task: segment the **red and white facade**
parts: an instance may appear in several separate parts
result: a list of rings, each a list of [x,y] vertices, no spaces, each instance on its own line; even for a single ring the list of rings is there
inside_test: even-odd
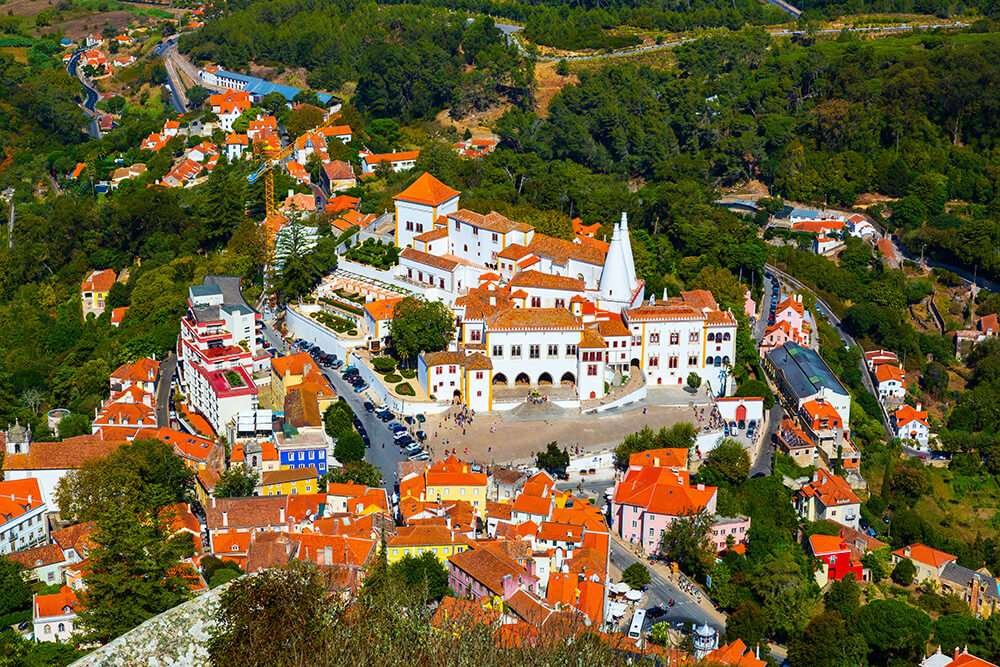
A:
[[[178,374],[190,406],[206,417],[217,432],[221,433],[234,426],[239,416],[257,418],[258,390],[254,377],[268,375],[270,356],[263,350],[262,323],[261,316],[241,301],[226,300],[222,287],[207,279],[205,284],[190,287],[187,312],[182,319],[178,341]],[[270,417],[261,416],[266,422]]]

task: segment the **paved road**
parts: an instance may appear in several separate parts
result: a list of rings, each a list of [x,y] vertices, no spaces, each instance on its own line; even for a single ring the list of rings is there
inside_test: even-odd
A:
[[[755,458],[749,472],[750,477],[771,475],[773,458],[774,451],[773,436],[777,431],[785,414],[780,402],[777,399],[765,418],[766,424],[761,437],[761,442]]]
[[[651,583],[646,592],[646,608],[658,605],[668,610],[666,616],[659,620],[665,621],[701,624],[707,624],[722,632],[725,627],[725,616],[719,612],[713,614],[698,604],[678,587],[674,582],[661,574],[657,569],[648,568],[651,578]],[[648,566],[617,540],[611,539],[611,554],[612,562],[620,571],[632,564],[638,562]],[[674,599],[674,606],[670,607],[668,602]],[[629,621],[630,617],[626,615],[625,622]]]
[[[828,304],[817,295],[808,287],[792,276],[772,265],[766,264],[766,268],[797,289],[804,292],[808,291],[815,296],[816,311],[822,316],[834,327],[845,347],[856,346],[856,341],[843,329],[841,320],[833,311]],[[858,361],[863,385],[867,391],[877,398],[877,393],[873,385],[863,358]],[[883,426],[890,438],[894,437],[890,427],[883,412],[882,418]],[[819,334],[818,329],[815,333],[818,339]]]
[[[161,427],[171,427],[169,410],[172,382],[176,371],[177,361],[175,354],[171,351],[160,364],[160,374],[156,392],[156,407],[157,425]]]
[[[97,115],[96,104],[99,98],[98,92],[89,82],[79,67],[79,59],[84,50],[78,50],[73,55],[67,64],[67,72],[72,76],[78,79],[81,85],[84,89],[85,98],[82,106],[90,119],[88,123],[88,133],[93,139],[101,139],[101,132],[97,122]]]
[[[373,414],[365,411],[363,403],[368,397],[354,393],[354,388],[341,378],[340,373],[326,368],[324,373],[333,385],[339,396],[344,398],[368,435],[371,443],[366,453],[366,460],[381,470],[385,488],[391,498],[395,491],[395,478],[398,463],[404,459],[393,440],[392,433],[385,424]]]
[[[177,41],[178,35],[174,35],[162,41],[154,50],[154,54],[162,57],[168,78],[171,103],[178,113],[185,113],[189,105],[186,95],[186,87],[179,75],[178,68],[185,69],[184,64],[177,52]],[[193,78],[197,81],[197,73]]]
[[[626,48],[609,52],[586,54],[551,56],[538,55],[534,58],[539,62],[576,61],[591,61],[622,57],[670,49],[702,38],[700,36],[681,39],[669,42]],[[883,34],[892,34],[905,33],[918,30],[950,29],[965,28],[968,24],[961,22],[927,25],[913,25],[907,24],[845,28],[843,29],[835,28],[816,30],[812,35],[837,35],[844,31],[858,33]],[[809,31],[782,29],[769,31],[772,37],[791,37],[807,35]],[[518,35],[511,33],[508,38],[513,40],[521,53],[527,55],[527,50]]]

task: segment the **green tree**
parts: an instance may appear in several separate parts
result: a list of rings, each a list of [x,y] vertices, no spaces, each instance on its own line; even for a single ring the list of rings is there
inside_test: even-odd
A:
[[[698,475],[705,483],[717,485],[727,485],[734,486],[740,484],[747,478],[750,468],[750,461],[749,456],[743,446],[737,441],[731,438],[726,438],[715,448],[710,452],[699,470]]]
[[[104,643],[122,634],[146,620],[184,601],[190,595],[187,583],[178,573],[177,564],[181,558],[193,555],[190,535],[172,536],[156,517],[135,500],[122,499],[119,506],[109,508],[97,517],[93,538],[94,544],[87,557],[91,567],[85,576],[86,589],[81,593],[82,609],[79,614],[80,625],[87,639]]]
[[[423,602],[438,601],[449,592],[447,571],[435,554],[426,550],[419,556],[408,555],[391,565],[389,569],[390,576],[398,580],[406,590]]]
[[[669,622],[660,622],[652,625],[650,629],[650,640],[655,644],[662,646],[669,646],[671,641],[670,634],[671,626]]]
[[[765,559],[755,569],[751,587],[760,600],[769,624],[771,632],[778,637],[792,636],[802,630],[812,615],[818,592],[814,581],[806,575],[801,564],[788,552],[781,552]]]
[[[289,111],[285,116],[284,121],[285,128],[291,136],[296,137],[322,124],[324,119],[325,113],[323,109],[309,104],[303,104],[298,107]]]
[[[872,581],[877,583],[883,580],[888,574],[886,565],[882,557],[873,552],[864,555],[862,559],[863,566],[869,570],[871,574]]]
[[[864,637],[869,647],[869,661],[873,664],[890,664],[894,659],[909,665],[921,659],[924,646],[930,637],[931,627],[931,619],[923,612],[900,600],[873,600],[859,610],[855,617],[855,626]]]
[[[688,387],[694,390],[696,390],[701,386],[702,382],[701,376],[693,372],[688,375],[686,382]]]
[[[632,588],[637,590],[641,590],[648,586],[651,580],[651,577],[647,568],[642,564],[637,562],[630,565],[622,572],[621,579]]]
[[[715,556],[709,536],[714,517],[704,511],[700,513],[676,518],[663,534],[660,545],[660,555],[668,560],[677,562],[683,571],[696,578],[701,578],[709,571]]]
[[[208,647],[212,663],[218,667],[235,667],[249,664],[290,665],[314,664],[312,659],[322,654],[330,635],[331,614],[334,610],[329,601],[324,578],[316,566],[303,561],[294,561],[287,567],[266,569],[252,577],[245,577],[231,583],[222,595]]]
[[[851,619],[860,606],[861,590],[852,573],[840,580],[832,583],[824,598],[826,611],[839,613],[842,618]]]
[[[58,426],[59,437],[63,439],[80,435],[90,434],[92,432],[90,419],[87,415],[78,413],[70,413],[61,419]]]
[[[195,85],[187,89],[187,96],[189,104],[193,108],[200,108],[211,94],[211,91],[199,85]]]
[[[815,665],[819,667],[862,667],[867,664],[868,649],[865,638],[853,631],[838,613],[828,612],[814,617],[805,628],[801,636],[794,639],[789,645],[788,660],[792,667]]]
[[[357,432],[352,430],[341,434],[336,441],[334,449],[334,455],[338,462],[342,464],[359,461],[363,459],[365,454],[365,445],[363,440]]]
[[[171,447],[157,440],[142,439],[121,447],[106,457],[88,461],[81,469],[71,473],[61,480],[56,491],[62,517],[78,521],[94,520],[120,508],[124,499],[135,503],[138,511],[155,513],[161,508],[173,503],[185,501],[193,488],[193,475],[173,452]]]
[[[912,584],[916,575],[916,569],[911,560],[907,558],[903,558],[898,561],[892,572],[892,578],[895,583],[904,586],[908,586]]]
[[[536,466],[552,474],[559,472],[564,472],[569,466],[570,459],[567,448],[560,449],[555,441],[548,443],[545,450],[536,453]]]
[[[434,352],[444,350],[452,338],[454,331],[454,318],[448,307],[441,301],[429,301],[413,297],[405,297],[396,306],[394,317],[390,324],[390,334],[397,358],[405,362],[413,361],[420,352]]]
[[[32,589],[23,577],[23,569],[21,565],[7,558],[0,557],[0,617],[18,610],[30,608],[32,597]]]
[[[375,466],[363,460],[349,461],[341,467],[332,469],[324,476],[323,480],[328,483],[344,483],[351,482],[371,487],[377,487],[382,485],[382,475],[380,470]]]
[[[668,427],[664,427],[656,431],[646,427],[637,432],[627,435],[615,450],[615,465],[623,469],[627,468],[629,457],[633,454],[652,449],[669,448],[679,448],[690,449],[694,444],[697,433],[696,427],[688,422],[681,422]]]
[[[327,434],[334,439],[338,438],[343,434],[354,430],[353,419],[353,413],[345,401],[342,399],[330,405],[324,413],[324,427]]]
[[[260,481],[259,475],[253,470],[245,469],[243,465],[233,465],[221,474],[213,495],[218,498],[241,497],[253,496]]]

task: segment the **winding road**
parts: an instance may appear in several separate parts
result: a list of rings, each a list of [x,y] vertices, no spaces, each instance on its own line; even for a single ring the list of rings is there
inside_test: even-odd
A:
[[[96,104],[99,99],[99,94],[83,73],[82,69],[79,68],[79,61],[84,49],[79,49],[72,56],[67,64],[67,72],[72,76],[78,79],[84,90],[85,99],[81,105],[90,118],[87,129],[89,136],[95,139],[101,139],[101,132],[97,120],[97,115]]]
[[[922,25],[903,24],[880,26],[868,26],[844,28],[830,28],[813,31],[783,29],[768,31],[772,37],[790,37],[811,35],[837,35],[844,31],[856,33],[885,35],[890,34],[898,34],[922,30],[965,28],[969,25],[963,22]],[[539,62],[557,62],[563,60],[574,62],[592,61],[631,56],[675,48],[684,44],[702,39],[703,35],[655,44],[651,44],[598,53],[557,55],[537,55],[533,57]],[[513,32],[504,31],[523,55],[528,55],[528,51],[521,39]]]

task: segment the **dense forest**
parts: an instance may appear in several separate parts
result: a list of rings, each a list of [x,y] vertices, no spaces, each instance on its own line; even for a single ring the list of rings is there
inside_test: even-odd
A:
[[[756,177],[771,185],[774,193],[794,200],[850,207],[862,193],[877,192],[901,199],[888,224],[902,232],[906,240],[1000,276],[1000,258],[995,251],[1000,239],[997,138],[1000,134],[1000,99],[993,93],[1000,84],[1000,34],[971,32],[947,37],[933,34],[863,42],[851,37],[809,45],[782,43],[752,28],[739,33],[705,38],[677,48],[678,68],[672,72],[619,64],[581,74],[580,85],[565,88],[551,104],[547,119],[514,109],[497,125],[506,145],[548,159],[567,158],[597,171],[657,181],[694,180],[707,185],[732,185]],[[952,199],[966,204],[945,209]]]
[[[252,62],[307,68],[309,85],[322,89],[337,89],[346,81],[357,81],[356,106],[375,116],[407,120],[430,117],[448,105],[457,113],[486,108],[504,100],[524,106],[530,103],[533,72],[531,64],[506,43],[489,18],[469,22],[461,15],[418,6],[380,8],[372,4],[283,0],[253,3],[208,24],[203,30],[183,36],[180,46],[194,58],[210,60],[240,70]]]

